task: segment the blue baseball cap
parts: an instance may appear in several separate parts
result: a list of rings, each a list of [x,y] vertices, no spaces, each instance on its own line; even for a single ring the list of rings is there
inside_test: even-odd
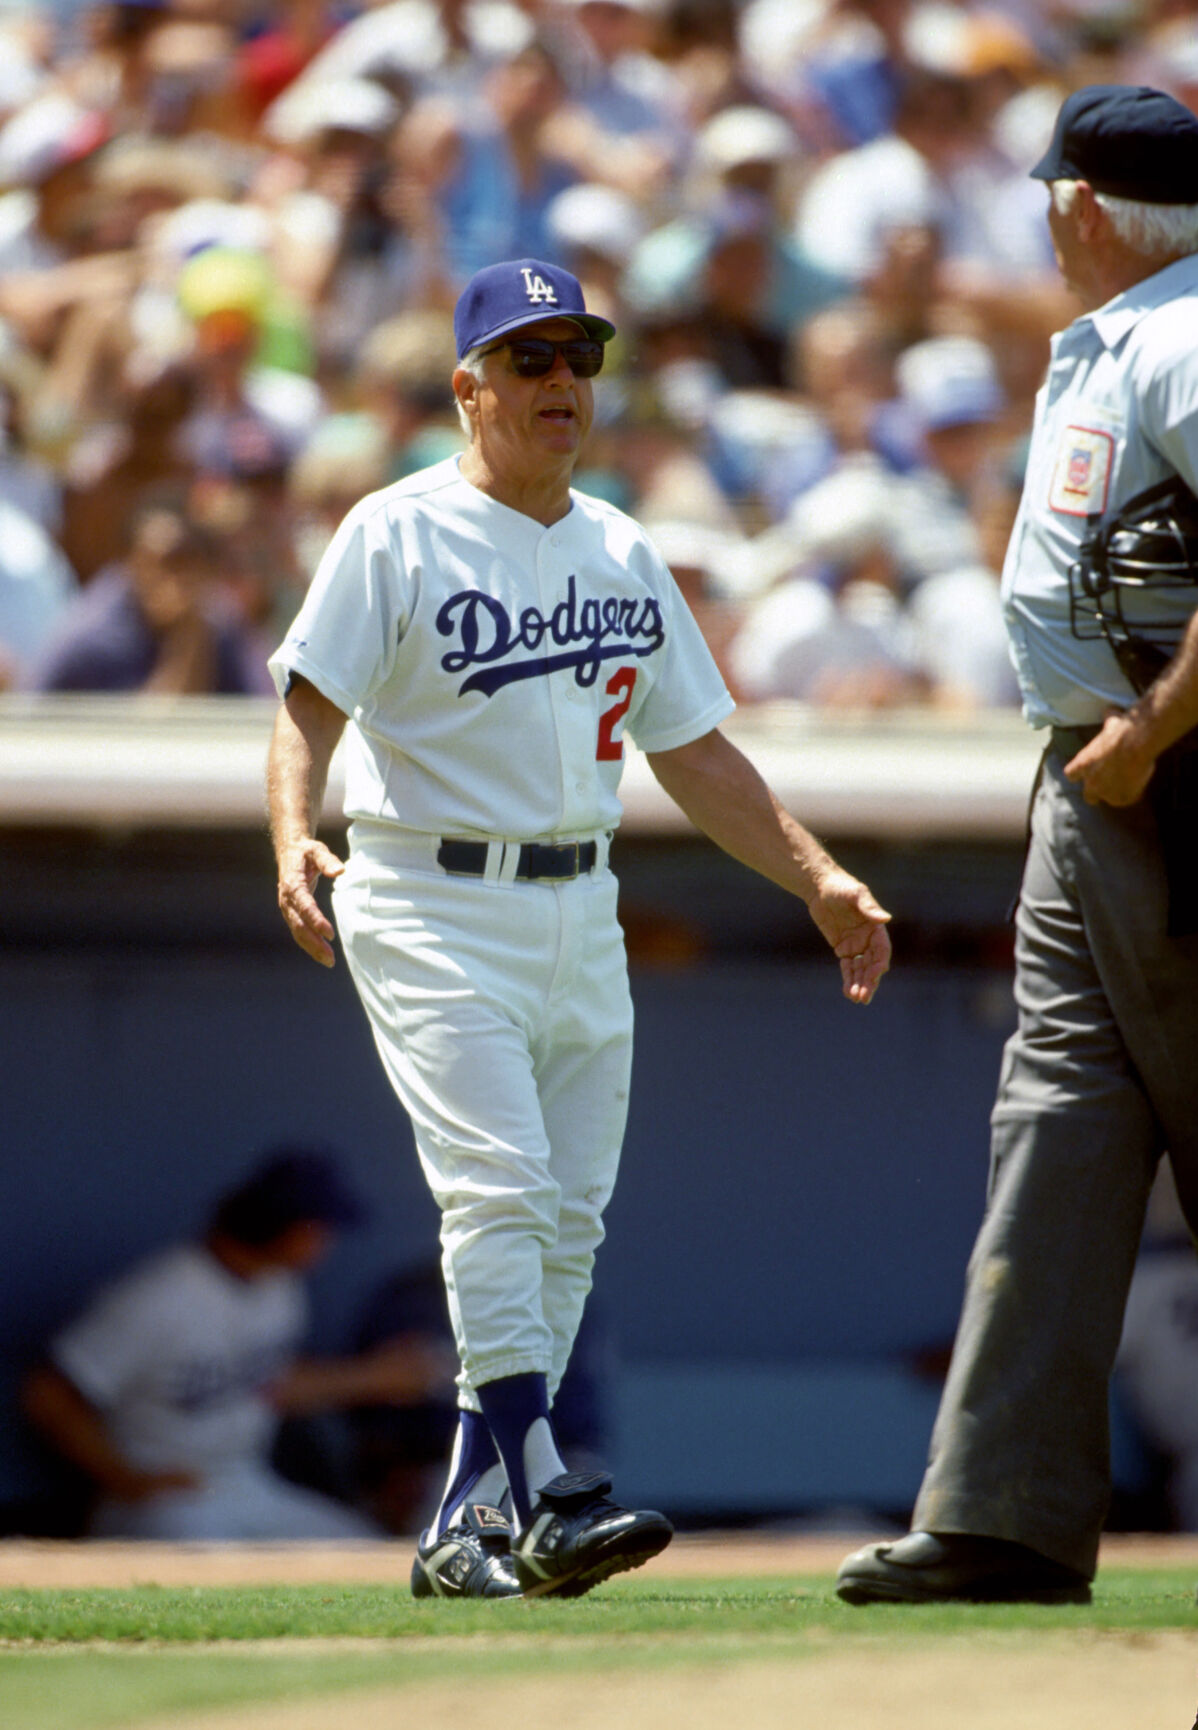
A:
[[[1085,180],[1098,192],[1137,201],[1171,205],[1198,204],[1198,118],[1173,96],[1147,86],[1091,85],[1075,90],[1061,105],[1049,149],[1029,174],[1041,180]]]
[[[591,338],[606,344],[617,333],[610,321],[586,311],[582,288],[576,277],[562,267],[528,257],[487,266],[476,273],[465,286],[455,306],[454,325],[458,359],[489,341],[529,325],[555,318],[568,318],[579,324]]]

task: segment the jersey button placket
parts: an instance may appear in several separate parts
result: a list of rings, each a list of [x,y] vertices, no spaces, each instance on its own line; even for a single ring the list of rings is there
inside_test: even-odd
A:
[[[576,742],[573,735],[571,692],[575,689],[574,674],[566,668],[549,673],[545,681],[557,744],[559,769],[558,784],[559,828],[566,830],[570,826],[576,798],[573,770],[576,759]],[[567,573],[563,572],[559,536],[550,530],[542,537],[537,549],[536,568],[538,602],[542,616],[548,621],[565,598]],[[547,657],[559,654],[573,646],[559,642],[547,633],[541,649]]]

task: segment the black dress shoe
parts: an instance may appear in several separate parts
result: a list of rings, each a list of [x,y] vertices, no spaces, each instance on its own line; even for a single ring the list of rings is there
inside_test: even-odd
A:
[[[1088,1579],[1080,1573],[1052,1561],[1026,1546],[1000,1539],[964,1534],[913,1533],[894,1543],[869,1545],[847,1557],[837,1575],[837,1595],[847,1603],[966,1601],[979,1602],[1089,1603],[1092,1596]]]

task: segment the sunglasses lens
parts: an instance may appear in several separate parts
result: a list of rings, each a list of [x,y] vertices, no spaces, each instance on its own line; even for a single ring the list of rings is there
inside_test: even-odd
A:
[[[528,339],[520,342],[513,342],[508,346],[513,368],[520,377],[528,378],[546,375],[554,364],[554,349],[551,343],[534,339]]]
[[[564,354],[573,372],[580,377],[589,378],[597,375],[603,365],[604,353],[602,343],[590,341],[562,344]]]
[[[560,352],[575,376],[587,378],[593,377],[600,371],[603,361],[603,349],[601,343],[590,341],[571,341],[556,343],[541,339],[530,338],[511,342],[509,346],[513,368],[520,377],[529,378],[545,376],[555,364],[556,355]]]

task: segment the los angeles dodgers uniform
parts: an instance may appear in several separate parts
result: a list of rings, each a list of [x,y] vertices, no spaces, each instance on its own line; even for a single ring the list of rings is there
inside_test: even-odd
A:
[[[338,530],[271,669],[281,695],[298,673],[346,714],[346,815],[351,819],[349,864],[333,890],[339,935],[385,1067],[411,1119],[423,1169],[442,1213],[443,1268],[461,1362],[460,1403],[477,1410],[476,1386],[526,1371],[546,1374],[551,1395],[564,1370],[582,1310],[615,1176],[627,1110],[632,1016],[608,845],[622,813],[618,793],[626,736],[648,751],[672,750],[705,734],[734,706],[687,606],[647,535],[621,511],[573,490],[568,514],[548,527],[472,487],[453,458],[360,501]],[[563,882],[517,879],[520,844],[531,842],[595,844],[595,867]],[[484,875],[460,876],[437,861],[446,839],[486,843]]]

